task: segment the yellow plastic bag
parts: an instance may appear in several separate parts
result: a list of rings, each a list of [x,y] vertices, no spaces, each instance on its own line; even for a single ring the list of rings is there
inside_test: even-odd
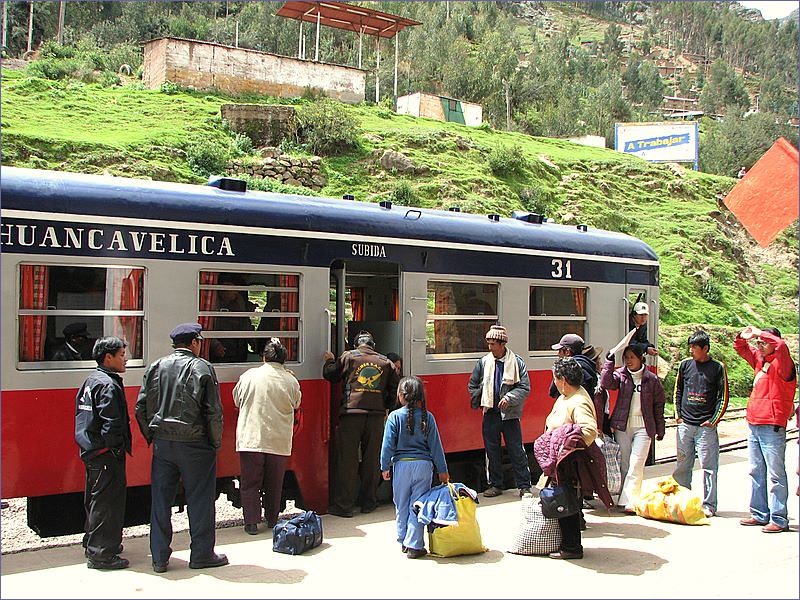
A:
[[[476,517],[477,503],[469,497],[461,497],[456,494],[452,484],[448,484],[456,508],[458,524],[437,528],[430,535],[430,541],[431,555],[441,557],[448,557],[481,553],[488,550],[483,546],[479,527]]]
[[[635,507],[637,515],[650,519],[692,525],[704,525],[709,524],[709,520],[704,515],[700,496],[688,489],[679,485],[672,476],[657,479],[654,483],[643,486],[642,493]]]

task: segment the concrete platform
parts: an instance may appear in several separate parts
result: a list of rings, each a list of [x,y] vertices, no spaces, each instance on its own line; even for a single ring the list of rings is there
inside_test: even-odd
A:
[[[597,510],[585,512],[589,528],[584,534],[585,559],[577,561],[557,561],[544,557],[517,556],[506,552],[519,520],[519,501],[511,491],[494,499],[482,499],[478,512],[484,543],[491,550],[481,555],[443,559],[427,558],[409,561],[394,540],[394,514],[392,506],[383,506],[371,514],[348,519],[324,516],[324,545],[300,557],[272,553],[270,532],[248,537],[240,527],[218,530],[217,551],[227,553],[232,565],[201,571],[188,569],[188,533],[177,533],[169,572],[158,576],[151,569],[147,537],[125,540],[125,555],[131,562],[131,568],[113,573],[87,570],[79,545],[2,556],[2,598],[482,598],[799,598],[797,478],[793,465],[798,465],[797,443],[789,442],[786,456],[789,469],[791,533],[765,534],[756,527],[740,527],[738,519],[748,516],[749,485],[746,450],[722,454],[719,513],[708,526],[681,526]],[[671,473],[672,464],[648,467],[647,478]],[[694,488],[702,483],[696,470]]]

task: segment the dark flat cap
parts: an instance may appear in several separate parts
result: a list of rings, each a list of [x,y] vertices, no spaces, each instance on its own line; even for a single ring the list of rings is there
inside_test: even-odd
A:
[[[87,329],[87,324],[84,322],[76,322],[66,325],[63,329],[64,338],[65,336],[67,338],[78,335],[82,335],[89,338],[89,333]]]
[[[184,323],[178,325],[171,331],[170,336],[173,342],[177,342],[190,341],[200,336],[202,331],[202,326],[198,323]]]

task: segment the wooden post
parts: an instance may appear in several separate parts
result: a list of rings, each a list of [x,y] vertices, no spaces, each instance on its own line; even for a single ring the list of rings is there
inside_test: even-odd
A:
[[[303,22],[301,18],[299,27],[298,48],[298,59],[303,59]]]
[[[63,34],[65,15],[65,0],[60,0],[59,3],[58,28],[57,33],[57,41],[59,45],[63,45]]]
[[[362,26],[359,31],[359,35],[358,58],[358,69],[362,68],[362,52],[363,30],[363,26]]]
[[[238,48],[239,36],[239,26],[238,17],[235,23],[235,36],[234,45],[237,49]],[[227,7],[227,2],[226,5]]]
[[[377,53],[376,74],[375,101],[377,105],[380,99],[380,60],[381,56],[380,51],[380,38],[378,35],[376,38]]]
[[[27,50],[29,53],[32,49],[33,24],[34,4],[32,0],[29,0],[29,20],[28,29]]]
[[[7,47],[7,38],[8,20],[8,16],[7,11],[8,1],[6,0],[2,2],[2,47],[5,48]]]
[[[395,47],[394,74],[393,91],[395,107],[396,108],[397,99],[398,95],[398,71],[399,49],[399,31],[396,31],[395,36]]]
[[[316,30],[315,54],[315,62],[319,61],[319,47],[320,25],[321,14],[318,7],[317,17]]]

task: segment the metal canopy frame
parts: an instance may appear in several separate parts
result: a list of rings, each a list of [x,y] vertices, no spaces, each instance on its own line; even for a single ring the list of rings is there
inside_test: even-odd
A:
[[[303,22],[316,23],[314,62],[319,60],[319,44],[320,26],[325,26],[357,32],[359,36],[358,67],[362,69],[362,48],[364,35],[374,36],[376,40],[376,104],[380,98],[380,82],[379,78],[380,58],[380,38],[395,39],[394,87],[393,85],[394,98],[397,98],[399,49],[398,42],[398,35],[405,27],[420,25],[422,23],[404,17],[341,2],[317,2],[298,0],[289,0],[277,11],[276,15],[300,21],[298,48],[298,58],[305,59],[305,39],[303,35]]]

